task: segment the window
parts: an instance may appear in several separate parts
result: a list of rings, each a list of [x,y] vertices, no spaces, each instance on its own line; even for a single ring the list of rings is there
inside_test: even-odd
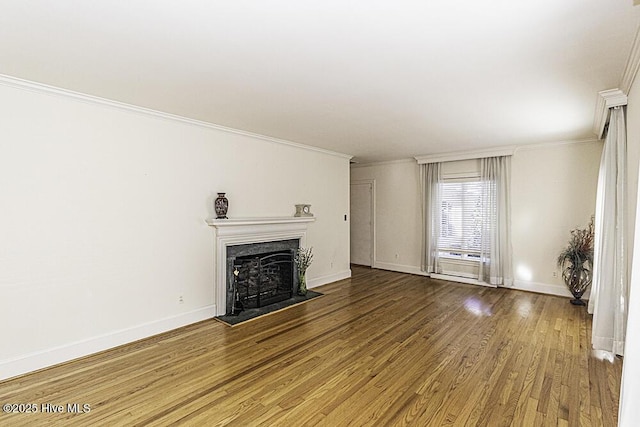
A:
[[[440,257],[460,259],[471,261],[479,261],[482,242],[482,183],[478,177],[461,179],[446,179],[440,183],[441,195],[441,218],[440,237],[438,247]]]
[[[446,162],[424,163],[420,169],[422,197],[421,202],[424,231],[421,237],[421,270],[429,274],[468,277],[493,285],[512,286],[513,280],[510,230],[510,155],[485,157],[473,162]]]

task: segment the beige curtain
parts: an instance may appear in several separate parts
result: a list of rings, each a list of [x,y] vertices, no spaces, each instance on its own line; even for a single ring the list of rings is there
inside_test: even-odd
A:
[[[422,221],[423,227],[421,247],[422,248],[421,259],[421,271],[429,273],[440,273],[438,246],[438,242],[440,234],[441,210],[441,197],[440,184],[442,180],[441,167],[441,163],[420,164],[420,178],[422,197],[421,203]]]
[[[481,263],[478,280],[494,285],[513,286],[512,248],[511,241],[510,183],[511,171],[511,156],[481,158],[481,178],[483,191],[480,211],[481,215],[482,230]]]

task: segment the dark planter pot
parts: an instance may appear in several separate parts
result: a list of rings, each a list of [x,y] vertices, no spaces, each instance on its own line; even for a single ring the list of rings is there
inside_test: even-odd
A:
[[[585,302],[581,299],[584,293],[592,281],[592,274],[590,270],[585,268],[579,269],[568,267],[563,272],[563,278],[574,299],[569,301],[574,305],[584,306]]]

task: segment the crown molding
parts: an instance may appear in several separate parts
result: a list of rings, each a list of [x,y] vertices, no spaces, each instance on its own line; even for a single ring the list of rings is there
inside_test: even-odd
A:
[[[504,156],[509,156],[513,155],[517,147],[518,146],[507,146],[503,147],[498,147],[476,150],[463,151],[437,154],[420,156],[416,156],[415,158],[419,164],[435,163],[453,161],[477,159],[489,157]]]
[[[514,155],[523,150],[531,149],[533,150],[537,149],[556,148],[560,146],[573,145],[577,144],[582,145],[593,143],[602,143],[601,139],[593,138],[587,138],[589,139],[573,140],[567,140],[548,142],[531,144],[519,145],[515,148]]]
[[[593,131],[599,139],[603,137],[606,124],[609,118],[610,109],[615,107],[622,106],[627,104],[627,95],[620,89],[616,88],[616,89],[605,90],[598,93],[598,98],[596,104],[595,116],[594,121],[594,126]]]
[[[49,95],[53,95],[87,103],[111,108],[123,111],[136,113],[171,121],[178,122],[195,126],[244,136],[282,145],[293,147],[346,159],[351,159],[353,156],[346,154],[311,146],[295,142],[223,126],[212,123],[147,108],[112,100],[69,90],[6,75],[0,74],[0,85],[23,90]]]
[[[626,94],[628,94],[640,69],[640,25],[636,32],[636,33],[629,57],[627,61],[623,75],[620,84],[620,90]]]
[[[410,163],[415,164],[417,160],[419,164],[423,162],[419,160],[434,159],[433,161],[427,161],[423,163],[430,163],[445,161],[465,160],[504,155],[515,155],[521,150],[533,149],[556,148],[559,146],[578,144],[601,143],[602,141],[596,138],[588,138],[577,140],[565,140],[539,143],[518,145],[509,146],[505,148],[495,148],[484,150],[464,151],[424,156],[417,156],[412,158],[384,161],[364,163],[351,163],[350,168],[360,168]],[[438,160],[436,159],[448,157],[452,158],[449,160]]]
[[[630,91],[637,75],[640,70],[640,25],[636,31],[635,36],[620,83],[619,88],[599,92],[596,104],[594,119],[593,132],[599,139],[603,138],[606,125],[609,119],[610,108],[627,105],[627,95]]]
[[[364,163],[353,163],[349,166],[352,168],[357,168],[377,166],[391,165],[409,163],[415,164],[415,158],[409,158],[407,159],[401,159],[395,160],[383,161]]]

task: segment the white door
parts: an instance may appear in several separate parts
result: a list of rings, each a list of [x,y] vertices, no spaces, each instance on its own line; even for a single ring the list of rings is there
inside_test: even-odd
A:
[[[350,210],[351,214],[350,227],[350,238],[351,246],[350,255],[351,263],[361,265],[372,266],[373,262],[373,182],[364,182],[362,183],[352,183],[350,187]]]

